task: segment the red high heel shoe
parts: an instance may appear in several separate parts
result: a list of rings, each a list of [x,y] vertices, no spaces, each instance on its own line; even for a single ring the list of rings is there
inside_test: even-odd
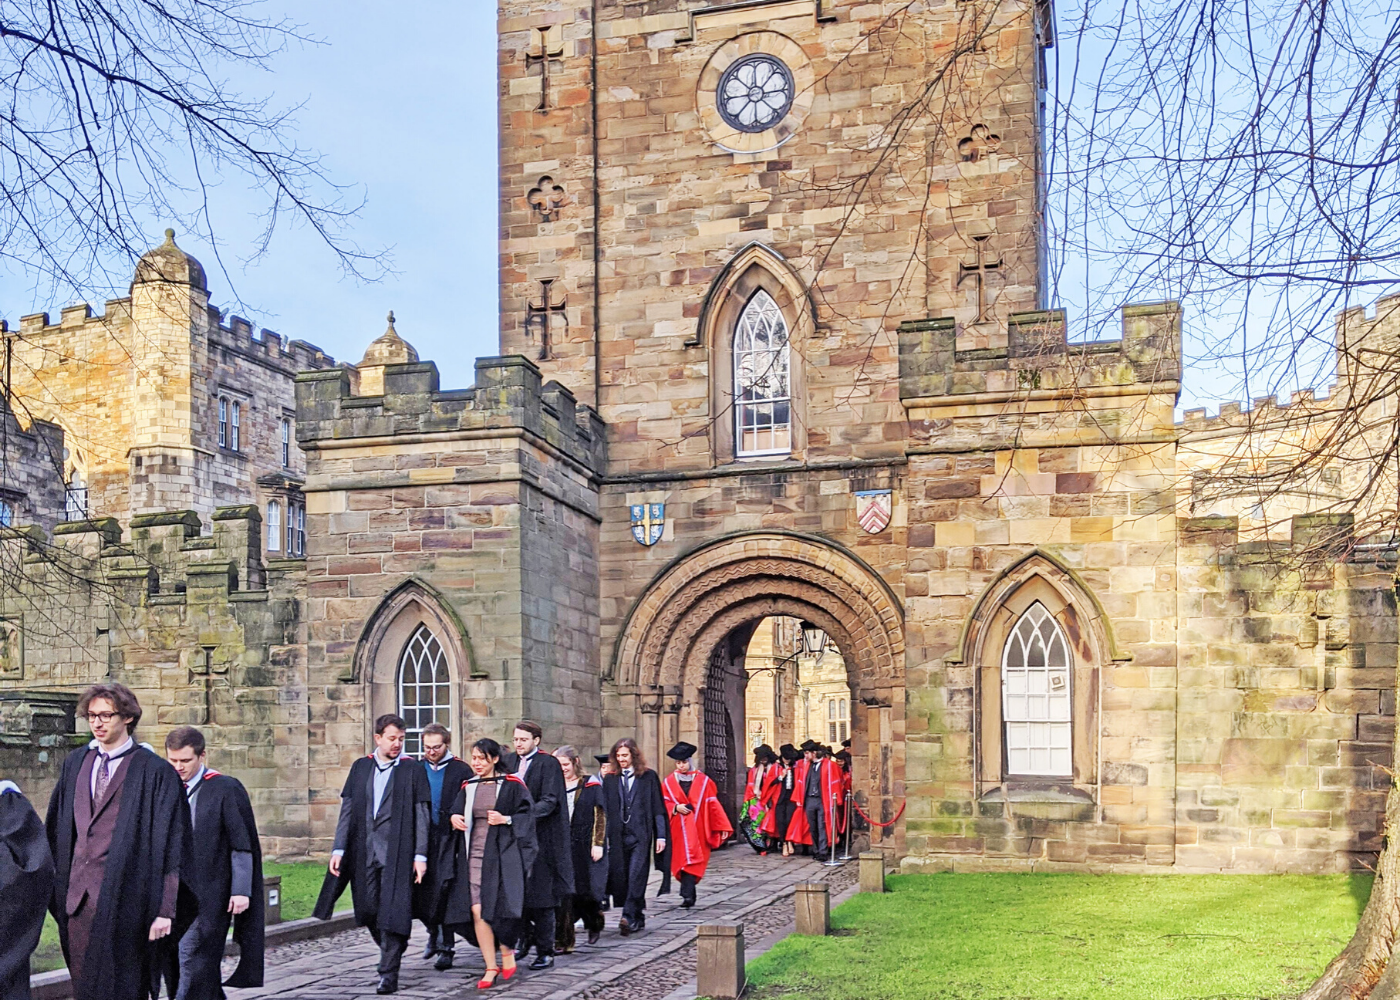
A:
[[[519,969],[519,965],[518,964],[507,969],[503,967],[500,973],[499,980],[503,982],[507,981],[513,977]]]
[[[492,978],[483,977],[477,984],[476,989],[481,990],[489,989],[494,986],[500,973],[500,969],[487,969],[485,971],[487,976],[491,976]]]

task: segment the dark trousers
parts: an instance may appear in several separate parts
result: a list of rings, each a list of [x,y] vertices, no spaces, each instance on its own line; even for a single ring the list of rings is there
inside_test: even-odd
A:
[[[454,951],[455,936],[452,930],[445,925],[431,924],[425,924],[428,936],[428,945],[436,952],[445,952],[451,955]]]
[[[91,930],[96,908],[95,900],[88,898],[81,903],[78,912],[68,916],[67,921],[69,952],[67,964],[74,990],[74,995],[77,1000],[88,1000],[79,986],[82,980],[82,970],[89,944]]]
[[[624,863],[627,873],[627,888],[622,916],[631,924],[644,923],[645,895],[651,864],[651,841],[641,839],[631,832],[625,830],[623,836],[623,847]]]
[[[814,849],[817,854],[825,856],[829,853],[829,847],[823,806],[821,798],[804,800],[804,809],[812,835]]]
[[[408,943],[408,936],[379,928],[376,920],[372,920],[366,926],[380,948],[380,959],[377,971],[380,976],[397,976],[403,955]],[[367,871],[365,908],[371,913],[379,914],[383,868],[376,865],[370,865]]]
[[[538,956],[549,956],[554,954],[555,944],[555,907],[525,907],[522,918],[523,928],[522,938],[527,945],[533,944]]]
[[[205,928],[204,917],[197,917],[178,943],[179,983],[175,1000],[220,1000],[224,995],[221,984],[221,962],[224,942],[209,940],[214,936],[211,928]]]
[[[681,899],[695,902],[699,878],[691,872],[682,871],[679,876],[679,890]]]

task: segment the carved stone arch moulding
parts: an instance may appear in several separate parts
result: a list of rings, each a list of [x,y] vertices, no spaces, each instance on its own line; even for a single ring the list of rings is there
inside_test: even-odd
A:
[[[832,634],[844,636],[860,677],[889,684],[901,684],[904,674],[903,611],[889,586],[862,560],[826,540],[787,532],[753,532],[717,540],[680,557],[659,574],[631,610],[618,641],[612,663],[612,679],[620,688],[684,684],[688,657],[696,637],[721,612],[766,596],[804,603],[822,612],[833,626]]]
[[[762,153],[776,149],[796,135],[813,104],[815,77],[811,62],[802,46],[787,36],[773,31],[755,31],[740,35],[725,42],[716,49],[701,72],[696,89],[697,110],[708,138],[721,150],[737,154]],[[760,131],[747,131],[726,120],[720,109],[718,90],[728,71],[740,62],[765,57],[786,70],[788,78],[785,89],[790,101],[781,117]]]
[[[446,658],[452,691],[451,728],[455,752],[461,753],[461,711],[462,683],[475,675],[468,633],[449,602],[433,588],[420,581],[410,579],[389,593],[366,623],[355,651],[352,674],[341,680],[362,685],[366,704],[366,737],[368,741],[374,718],[381,714],[398,711],[398,673],[401,655],[410,638],[420,625],[426,625],[440,643]]]

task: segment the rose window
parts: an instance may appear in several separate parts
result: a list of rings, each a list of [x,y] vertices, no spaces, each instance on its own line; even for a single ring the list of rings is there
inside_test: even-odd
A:
[[[794,97],[794,84],[791,72],[781,60],[765,54],[755,54],[736,60],[724,73],[717,88],[716,101],[721,116],[726,123],[737,130],[748,133],[763,132],[780,122],[791,108]]]

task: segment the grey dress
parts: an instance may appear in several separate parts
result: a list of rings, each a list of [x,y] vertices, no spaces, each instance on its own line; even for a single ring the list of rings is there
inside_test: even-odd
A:
[[[496,782],[481,782],[477,788],[473,804],[471,836],[469,848],[469,873],[472,905],[480,905],[483,861],[487,838],[490,828],[487,813],[494,808],[497,796],[498,786]]]

